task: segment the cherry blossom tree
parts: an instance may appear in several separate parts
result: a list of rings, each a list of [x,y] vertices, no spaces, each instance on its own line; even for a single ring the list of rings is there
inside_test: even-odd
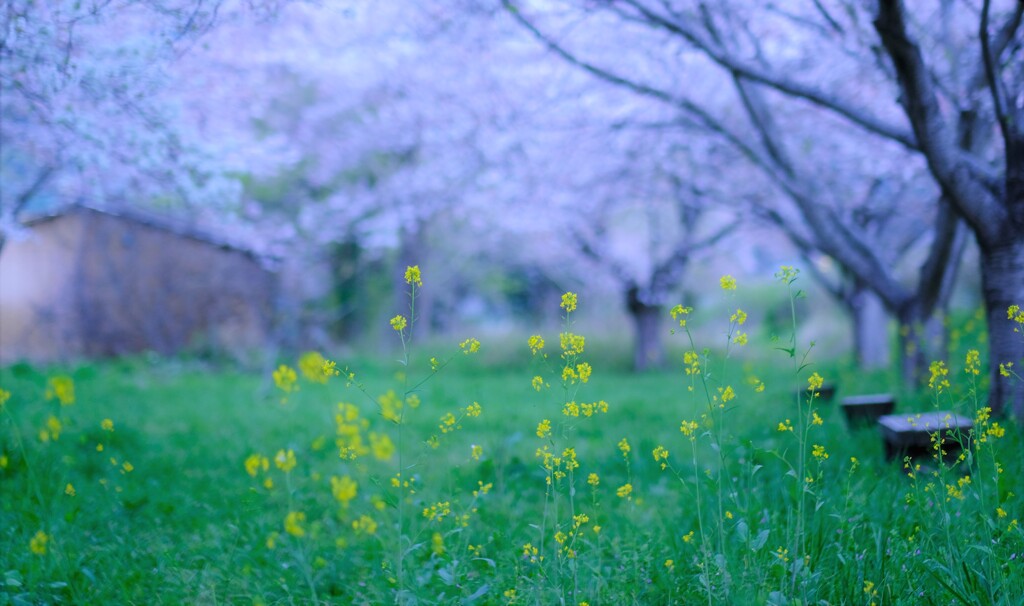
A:
[[[806,242],[831,256],[859,283],[869,288],[912,331],[930,316],[948,289],[964,222],[980,244],[993,366],[991,400],[995,409],[1013,408],[1024,418],[1024,386],[999,376],[997,363],[1021,359],[1024,347],[1006,317],[1006,308],[1024,295],[1018,218],[1019,198],[1014,155],[1020,82],[1020,3],[984,4],[979,11],[964,3],[943,2],[930,16],[909,23],[902,2],[881,2],[874,8],[843,2],[816,2],[784,7],[759,3],[650,2],[627,0],[595,4],[562,3],[552,11],[505,2],[511,14],[558,55],[597,77],[675,107],[733,144],[768,175],[791,201]],[[823,202],[838,195],[817,178],[823,174],[843,173],[853,159],[847,153],[850,138],[860,140],[861,162],[926,168],[934,191],[922,199],[932,210],[903,217],[927,217],[925,224],[933,226],[932,247],[914,288],[903,287],[872,240],[839,204]],[[742,127],[723,116],[723,106],[675,85],[681,75],[622,70],[623,62],[604,61],[607,54],[585,42],[615,26],[644,41],[648,53],[657,51],[647,65],[664,65],[674,56],[694,54],[717,66],[734,90],[732,105],[743,113]],[[799,154],[794,150],[816,145],[833,153]],[[904,212],[905,199],[889,203]],[[816,132],[799,129],[801,125],[814,124]],[[860,180],[863,188],[874,180]]]

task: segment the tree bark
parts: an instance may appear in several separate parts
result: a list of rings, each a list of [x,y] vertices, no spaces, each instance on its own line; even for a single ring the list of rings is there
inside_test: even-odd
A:
[[[634,370],[639,371],[663,367],[665,363],[665,354],[661,329],[664,306],[643,301],[638,288],[634,287],[627,290],[627,309],[633,324],[635,337],[634,344]]]
[[[891,360],[888,333],[888,323],[889,315],[881,300],[869,288],[861,288],[851,296],[848,305],[851,315],[855,350],[859,367],[865,370],[874,370],[887,368]]]
[[[981,272],[989,335],[990,392],[989,403],[995,415],[1004,415],[1012,411],[1019,422],[1024,424],[1024,328],[1008,317],[1007,309],[1012,305],[1024,306],[1024,237],[1017,237],[1002,245],[982,248],[980,258]],[[1013,369],[1017,376],[1005,377],[1000,374],[999,365],[1013,362]]]

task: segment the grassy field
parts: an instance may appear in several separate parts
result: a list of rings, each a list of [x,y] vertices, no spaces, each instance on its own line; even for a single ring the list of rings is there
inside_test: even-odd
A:
[[[690,348],[680,327],[672,370],[638,375],[618,370],[615,353],[587,350],[548,334],[546,346],[531,357],[525,334],[515,359],[495,358],[469,341],[440,351],[407,350],[401,361],[337,360],[338,375],[324,372],[324,360],[312,354],[269,377],[185,361],[136,359],[45,370],[21,365],[0,370],[0,387],[8,393],[0,433],[0,604],[74,603],[79,604],[381,604],[1019,604],[1024,592],[1022,441],[1014,425],[985,418],[981,395],[984,372],[976,377],[964,355],[933,371],[934,389],[903,394],[889,374],[864,374],[838,362],[799,366],[807,347],[797,345],[791,358],[777,342],[737,344],[744,325],[735,318],[720,320],[731,344],[718,349]],[[836,383],[842,395],[897,390],[901,412],[951,408],[978,420],[973,443],[963,460],[948,465],[925,459],[920,470],[885,461],[876,429],[847,430],[836,404],[809,398],[816,374]]]

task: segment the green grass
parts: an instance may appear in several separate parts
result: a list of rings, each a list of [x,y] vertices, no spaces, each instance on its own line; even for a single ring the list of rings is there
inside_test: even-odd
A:
[[[512,358],[488,357],[486,342],[480,355],[467,357],[451,346],[452,363],[416,390],[422,404],[406,409],[401,428],[381,417],[376,398],[391,389],[403,393],[402,365],[380,360],[347,360],[365,393],[336,376],[326,386],[302,380],[286,402],[269,377],[178,361],[137,359],[44,371],[23,365],[0,370],[0,387],[8,391],[0,438],[7,465],[0,470],[0,604],[72,603],[199,604],[380,603],[661,604],[673,603],[794,604],[1016,604],[1024,591],[1024,533],[1011,522],[1024,516],[1020,434],[1014,427],[983,444],[965,463],[908,478],[899,463],[886,462],[875,430],[846,430],[836,403],[817,406],[824,425],[811,425],[805,402],[802,418],[795,397],[813,370],[838,383],[840,395],[896,390],[906,411],[936,406],[928,393],[903,394],[888,373],[863,374],[840,362],[794,370],[790,359],[767,342],[733,349],[730,359],[711,351],[698,377],[687,377],[681,362],[670,371],[635,375],[622,370],[611,347],[595,357],[592,380],[563,391],[558,375],[544,374],[551,388],[536,392],[530,381],[544,366],[521,351]],[[354,403],[367,423],[359,435],[387,435],[402,451],[380,461],[370,453],[348,461],[337,455],[335,415],[338,402]],[[954,363],[941,405],[973,414],[978,402],[959,363]],[[63,373],[74,379],[75,404],[63,407],[46,397],[48,379]],[[576,419],[561,414],[565,400],[609,403],[608,413]],[[441,434],[442,416],[479,401],[483,414],[462,419],[458,430]],[[330,476],[350,476],[359,491],[345,506],[332,496]],[[413,351],[407,376],[412,383],[430,375],[429,352]],[[702,376],[711,393],[730,385],[738,395],[723,408],[705,396]],[[269,469],[250,478],[243,463],[253,453],[269,458]],[[298,464],[287,474],[274,466],[274,455],[292,449]],[[63,422],[59,440],[39,440],[50,414]],[[305,514],[302,537],[285,532],[288,512]],[[453,513],[432,522],[422,510],[446,501]],[[557,335],[546,337],[555,373],[561,372]],[[33,554],[29,544],[40,530],[49,537],[45,554]],[[561,462],[545,469],[535,452],[546,445]],[[414,492],[390,485],[400,467],[403,479],[415,478]],[[693,442],[679,431],[683,419],[699,423]],[[564,449],[573,447],[580,467],[567,474]],[[657,445],[671,452],[664,471],[651,454]],[[373,535],[352,528],[365,515],[377,525]],[[541,440],[535,432],[541,419],[549,419],[554,432]],[[746,382],[752,374],[767,383],[761,394]],[[961,498],[948,492],[971,471]],[[628,499],[615,494],[628,481],[634,490]],[[587,514],[574,538],[573,514]],[[813,445],[824,446],[828,459],[814,458]],[[633,447],[626,457],[617,445],[623,437]],[[596,490],[586,482],[590,472],[601,476]],[[777,430],[789,418],[798,432]],[[113,433],[101,428],[104,418],[114,421]],[[478,461],[472,457],[472,445],[483,447]],[[474,499],[481,483],[493,486]]]

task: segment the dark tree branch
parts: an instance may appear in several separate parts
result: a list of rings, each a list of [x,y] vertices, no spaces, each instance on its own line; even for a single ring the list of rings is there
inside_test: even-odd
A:
[[[991,95],[996,118],[1005,143],[1010,141],[1009,127],[1005,110],[1006,100],[1003,94],[1001,83],[995,71],[994,64],[996,58],[993,54],[991,47],[989,35],[989,19],[991,4],[991,0],[984,0],[980,22],[979,35],[985,76]]]
[[[624,0],[627,4],[635,8],[652,26],[660,28],[683,38],[705,53],[708,57],[730,72],[737,73],[750,80],[773,88],[790,96],[803,99],[843,116],[852,122],[868,131],[897,142],[910,149],[916,150],[918,145],[912,132],[907,132],[904,128],[886,123],[880,119],[865,112],[861,109],[813,87],[770,72],[760,67],[730,55],[720,47],[679,22],[668,19],[634,0]]]
[[[943,117],[929,72],[917,43],[911,39],[907,31],[904,9],[901,0],[879,0],[875,26],[894,65],[902,92],[902,103],[933,175],[962,215],[971,225],[983,246],[997,238],[1007,217],[1007,211],[993,194],[989,183],[981,177],[956,144],[952,129]]]

